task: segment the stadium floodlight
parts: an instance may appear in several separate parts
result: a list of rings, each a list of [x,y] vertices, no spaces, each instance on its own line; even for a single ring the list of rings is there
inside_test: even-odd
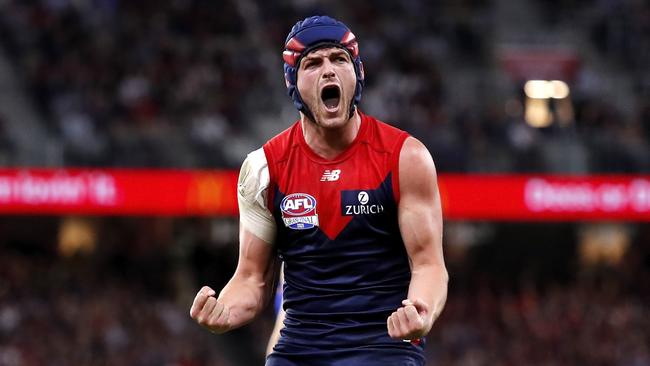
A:
[[[570,93],[569,87],[564,81],[558,80],[553,80],[549,82],[549,83],[551,91],[550,97],[556,99],[563,99],[569,96],[569,91]]]
[[[558,80],[528,80],[524,86],[524,92],[528,98],[537,99],[547,99],[551,98],[556,99],[563,99],[569,96],[569,87],[564,81]]]
[[[544,80],[528,80],[524,86],[524,92],[528,98],[537,99],[549,99],[549,92],[550,86],[548,81]]]

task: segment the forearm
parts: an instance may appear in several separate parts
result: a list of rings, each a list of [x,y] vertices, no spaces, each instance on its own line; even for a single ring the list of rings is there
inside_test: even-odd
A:
[[[219,294],[217,299],[215,290],[205,285],[197,294],[190,310],[190,316],[202,326],[214,333],[221,334],[242,326],[252,321],[262,310],[267,302],[270,293],[269,289],[273,287],[273,281],[276,268],[273,245],[257,237],[243,226],[240,226],[240,239],[239,258],[236,271],[232,278]]]
[[[229,325],[232,330],[247,324],[253,320],[263,309],[268,299],[268,285],[264,280],[250,276],[236,274],[232,278],[219,294],[218,301],[224,304],[229,311]]]
[[[415,299],[419,298],[429,305],[430,312],[427,314],[429,318],[427,323],[432,324],[438,318],[444,307],[447,296],[448,274],[444,265],[433,263],[415,265],[412,270],[411,281],[409,286],[408,299]]]

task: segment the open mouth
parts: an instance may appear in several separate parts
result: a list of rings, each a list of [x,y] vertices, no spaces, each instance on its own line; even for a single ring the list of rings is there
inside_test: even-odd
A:
[[[327,109],[334,109],[338,107],[340,100],[340,90],[338,86],[334,85],[324,87],[321,93],[321,98],[323,102]]]

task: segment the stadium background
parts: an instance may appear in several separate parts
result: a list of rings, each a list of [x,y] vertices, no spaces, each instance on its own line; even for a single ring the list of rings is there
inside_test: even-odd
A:
[[[237,253],[237,222],[228,199],[230,176],[249,152],[296,119],[297,114],[284,92],[280,54],[284,37],[296,19],[323,12],[346,21],[358,37],[368,79],[360,108],[418,136],[432,152],[442,179],[460,177],[474,183],[479,196],[483,180],[507,173],[509,178],[571,176],[580,187],[594,185],[593,176],[647,182],[650,161],[650,5],[642,0],[574,0],[354,1],[239,1],[1,0],[0,5],[0,166],[0,268],[0,365],[260,365],[273,318],[271,309],[255,323],[225,336],[212,336],[191,322],[187,310],[199,285],[223,286],[234,269]],[[484,208],[482,215],[447,217],[444,250],[451,278],[448,305],[430,335],[427,351],[430,365],[650,365],[650,232],[648,214],[634,216],[632,208],[579,208],[580,214],[563,216],[561,203],[572,198],[559,195],[555,217],[498,217],[498,211],[477,198],[464,206]],[[57,182],[82,175],[96,195],[79,204],[38,192],[38,182]],[[136,197],[109,213],[93,211],[112,191],[102,178],[144,173],[130,190]],[[169,197],[156,196],[169,183],[179,184],[180,211],[166,211]],[[182,177],[159,180],[154,169],[168,169]],[[640,191],[638,205],[647,210],[650,195]],[[183,186],[188,173],[201,176]]]

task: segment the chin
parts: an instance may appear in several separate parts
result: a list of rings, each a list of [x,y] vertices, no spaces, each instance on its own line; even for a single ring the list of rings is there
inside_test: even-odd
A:
[[[339,113],[335,116],[324,115],[320,115],[317,119],[316,124],[322,127],[334,129],[342,127],[348,122],[349,118],[349,114],[346,110],[342,113]]]
[[[335,111],[330,110],[323,104],[318,104],[318,112],[315,116],[316,122],[315,120],[316,125],[320,126],[324,128],[333,129],[340,128],[346,125],[350,118],[350,108],[349,103],[344,102],[337,106]]]

